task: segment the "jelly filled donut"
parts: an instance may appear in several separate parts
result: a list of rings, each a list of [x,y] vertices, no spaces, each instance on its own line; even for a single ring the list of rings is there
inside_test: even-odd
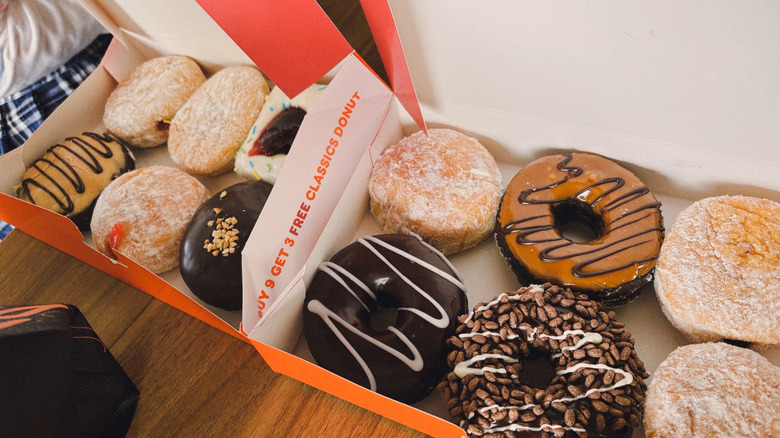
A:
[[[246,66],[225,67],[213,75],[197,90],[177,112],[171,123],[168,144],[168,149],[172,159],[181,169],[191,174],[214,176],[228,171],[233,168],[235,154],[260,111],[269,92],[269,87],[262,73],[254,67]]]
[[[456,316],[466,311],[467,302],[462,281],[455,269],[442,254],[415,235],[379,235],[361,237],[334,255],[328,262],[324,262],[307,290],[304,308],[304,332],[313,357],[320,366],[371,390],[406,403],[418,401],[430,393],[445,373],[445,342],[457,324]]]
[[[114,178],[136,167],[134,157],[121,141],[109,134],[101,134],[86,132],[78,136],[66,138],[63,142],[49,148],[43,156],[32,163],[25,172],[19,185],[14,188],[17,197],[24,200],[68,217],[82,230],[88,229],[95,202],[102,191]]]
[[[154,147],[164,143],[168,140],[169,126],[176,112],[203,83],[206,79],[204,74],[196,62],[186,56],[170,55],[151,59],[136,67],[113,91],[106,102],[103,120],[107,130],[135,147]]]
[[[719,196],[700,200],[687,207],[675,218],[660,253],[656,268],[655,291],[663,311],[672,324],[690,340],[695,342],[724,340],[757,347],[780,347],[780,203],[766,199],[743,196]]]
[[[270,93],[256,121],[236,154],[234,170],[240,175],[252,179],[265,181],[271,184],[275,183],[289,151],[305,116],[325,89],[325,85],[313,84],[290,100],[279,87],[274,88]]]
[[[241,308],[242,292],[242,274],[241,251],[253,228],[267,200],[272,188],[270,184],[260,181],[247,181],[230,186],[208,200],[196,211],[186,230],[179,255],[179,266],[183,280],[193,294],[208,304],[227,310],[237,310]]]
[[[659,203],[645,185],[628,170],[603,157],[584,153],[571,153],[540,158],[519,171],[508,185],[500,205],[496,220],[495,235],[498,246],[521,284],[548,282],[588,293],[591,298],[609,306],[626,304],[638,296],[641,286],[652,280],[653,271],[664,233]],[[589,236],[566,237],[562,230],[570,225],[579,225]]]
[[[178,169],[164,166],[151,166],[140,168],[122,175],[108,185],[98,199],[90,225],[95,247],[101,252],[115,259],[117,251],[156,274],[165,272],[177,266],[180,246],[187,226],[198,207],[208,199],[207,189],[195,178]]]
[[[581,294],[549,284],[534,285],[501,295],[489,302],[479,304],[470,315],[463,316],[455,334],[446,343],[452,348],[447,358],[450,371],[439,386],[452,418],[471,436],[502,437],[534,436],[625,437],[641,424],[646,379],[648,375],[634,348],[634,340],[624,326],[614,319],[614,312],[602,310],[600,304]]]
[[[678,347],[657,367],[648,385],[644,419],[645,433],[648,438],[672,438],[683,437],[698,438],[721,437],[780,437],[780,367],[773,365],[763,356],[751,350],[723,343],[703,343]]]
[[[375,162],[369,182],[370,210],[386,233],[415,233],[445,254],[451,254],[474,246],[492,233],[495,215],[503,190],[500,172],[494,159],[486,149],[475,139],[450,129],[429,129],[427,135],[420,131],[387,148]]]

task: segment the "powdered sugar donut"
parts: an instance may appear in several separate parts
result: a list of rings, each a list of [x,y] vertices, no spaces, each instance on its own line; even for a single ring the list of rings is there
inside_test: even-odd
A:
[[[502,194],[501,176],[495,160],[485,148],[475,139],[450,129],[429,129],[427,135],[420,131],[387,148],[375,163],[369,182],[370,210],[387,233],[415,233],[445,254],[455,253],[477,244],[493,231],[494,219]]]
[[[155,273],[162,273],[177,266],[180,245],[187,227],[194,213],[208,198],[207,189],[196,179],[178,169],[162,166],[151,166],[138,169],[124,174],[109,184],[98,199],[91,221],[91,229],[95,247],[104,254],[114,257],[114,250],[119,252]]]
[[[765,358],[754,351],[723,343],[704,343],[689,345],[677,348],[658,366],[648,386],[644,422],[646,436],[650,438],[683,437],[780,437],[780,367],[774,366]]]
[[[192,96],[177,113],[171,124],[168,146],[171,157],[178,166],[189,173],[196,175],[217,175],[232,169],[235,155],[243,139],[258,115],[269,92],[268,84],[260,71],[251,66],[235,66],[222,69],[209,78]]]
[[[728,340],[760,347],[780,347],[780,203],[765,199],[742,196],[721,196],[699,200],[682,211],[675,220],[661,249],[656,268],[655,289],[662,309],[673,325],[694,342]]]
[[[234,169],[236,173],[247,178],[266,181],[271,184],[275,183],[303,119],[325,89],[325,85],[313,84],[291,99],[278,87],[274,88],[270,93],[256,121],[236,154]]]
[[[171,55],[151,59],[136,67],[116,88],[107,99],[103,119],[106,129],[132,146],[139,147],[153,147],[167,142],[170,123],[177,111],[206,79],[199,66],[191,59],[184,56]]]

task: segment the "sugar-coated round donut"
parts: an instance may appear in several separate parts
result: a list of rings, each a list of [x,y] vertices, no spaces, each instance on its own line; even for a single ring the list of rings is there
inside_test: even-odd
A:
[[[177,266],[180,246],[185,230],[197,208],[208,199],[207,189],[195,178],[178,169],[164,166],[151,166],[137,169],[122,175],[108,185],[98,199],[91,221],[91,229],[95,248],[113,258],[115,250],[156,274],[167,271]]]
[[[284,162],[305,116],[325,89],[325,85],[313,84],[291,99],[278,87],[274,88],[270,93],[258,117],[238,151],[236,155],[234,167],[235,172],[244,177],[275,184]]]
[[[19,198],[68,217],[82,230],[88,230],[94,206],[98,197],[104,188],[115,178],[125,172],[135,168],[135,159],[124,143],[108,133],[101,134],[85,132],[78,136],[69,137],[60,143],[49,148],[43,156],[32,163],[25,172],[19,185],[14,187],[16,195]]]
[[[728,340],[759,347],[780,347],[780,203],[766,199],[743,196],[719,196],[702,199],[685,208],[675,219],[661,250],[656,269],[655,290],[662,309],[672,324],[693,342]]]
[[[318,365],[360,385],[402,402],[411,403],[422,399],[432,391],[445,372],[445,341],[452,333],[459,315],[466,311],[467,303],[464,286],[456,270],[442,254],[416,236],[395,234],[362,237],[338,252],[327,262],[322,263],[306,293],[303,323],[308,346]]]
[[[647,438],[675,438],[680,437],[699,438],[722,437],[735,438],[780,437],[780,367],[771,364],[766,358],[751,350],[720,342],[688,345],[676,348],[658,367],[649,382],[645,407],[644,427]]]
[[[655,265],[664,235],[660,204],[649,190],[633,173],[612,161],[597,155],[584,153],[569,153],[543,157],[532,162],[518,172],[507,186],[496,218],[495,235],[498,246],[521,284],[548,282],[588,293],[590,297],[608,306],[624,305],[637,297],[642,286],[652,280]],[[571,223],[586,228],[592,234],[582,239],[569,239],[562,230],[563,224]]]
[[[106,129],[132,146],[139,147],[153,147],[167,142],[170,123],[177,111],[206,79],[204,74],[196,62],[185,56],[172,55],[153,58],[137,66],[113,91],[106,102],[103,118]]]
[[[447,342],[451,349],[447,359],[450,371],[439,386],[452,418],[471,436],[498,437],[540,436],[626,437],[641,424],[647,373],[635,350],[633,337],[615,318],[614,312],[605,310],[586,295],[548,284],[520,288],[517,292],[501,294],[492,301],[478,304],[471,313],[462,317],[454,335]]]
[[[263,74],[252,66],[233,66],[220,70],[208,79],[179,110],[171,122],[168,147],[172,159],[180,168],[193,175],[217,175],[232,170],[235,155],[258,115],[269,92],[269,87]]]
[[[492,155],[475,139],[450,129],[429,129],[427,135],[420,131],[387,148],[374,164],[369,182],[370,210],[386,233],[415,233],[445,254],[450,254],[472,247],[492,233],[495,214],[503,191],[500,171]]]
[[[179,266],[182,278],[192,293],[206,303],[227,310],[240,310],[242,302],[242,270],[241,253],[267,200],[273,186],[262,181],[247,181],[230,186],[209,199],[196,211],[186,230],[179,255]]]

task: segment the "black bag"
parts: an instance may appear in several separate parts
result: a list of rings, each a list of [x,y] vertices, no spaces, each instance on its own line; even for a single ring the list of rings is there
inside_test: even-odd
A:
[[[14,437],[123,437],[127,433],[138,402],[139,392],[76,307],[71,305],[55,304],[47,305],[0,307],[0,435]]]

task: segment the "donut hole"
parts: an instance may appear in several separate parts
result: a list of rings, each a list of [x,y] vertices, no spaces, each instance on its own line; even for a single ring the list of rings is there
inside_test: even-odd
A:
[[[387,330],[387,328],[396,324],[398,316],[398,307],[382,307],[378,306],[371,314],[369,324],[372,329],[379,332]]]
[[[553,380],[556,376],[555,370],[547,355],[533,349],[528,356],[522,359],[522,371],[519,377],[520,383],[534,388],[546,388],[552,385]]]
[[[605,226],[603,218],[592,208],[590,204],[578,199],[572,199],[551,205],[551,211],[555,227],[563,238],[576,243],[585,243],[594,241],[603,236]]]

